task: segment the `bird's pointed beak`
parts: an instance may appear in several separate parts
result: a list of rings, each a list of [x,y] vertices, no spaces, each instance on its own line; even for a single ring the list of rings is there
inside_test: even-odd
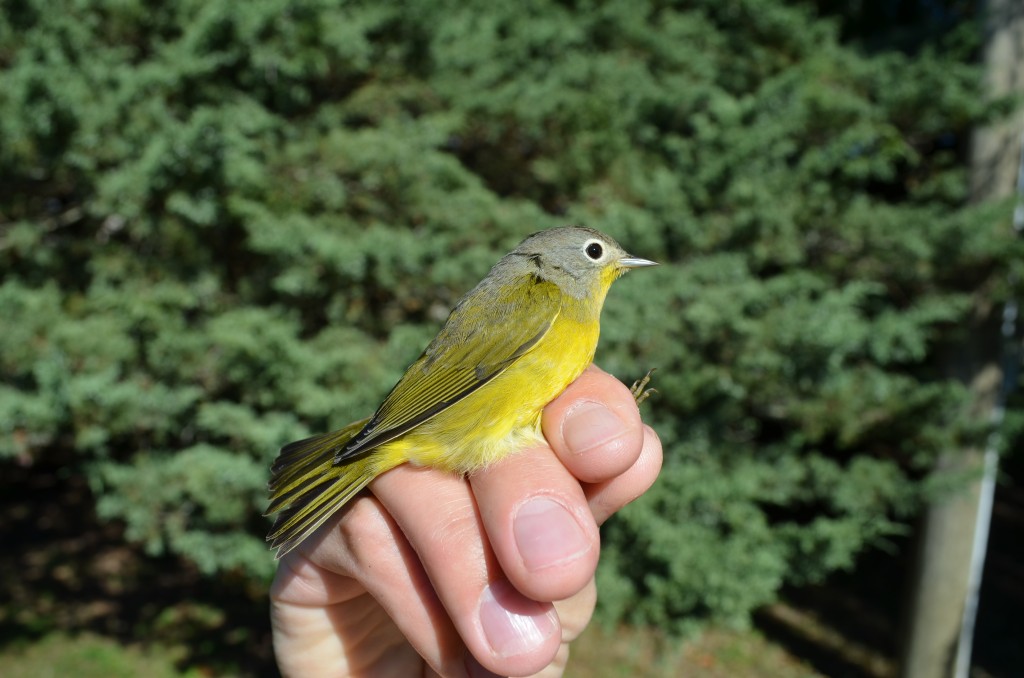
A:
[[[658,263],[653,261],[631,256],[627,256],[619,259],[617,263],[620,267],[629,269],[653,266],[659,265]]]

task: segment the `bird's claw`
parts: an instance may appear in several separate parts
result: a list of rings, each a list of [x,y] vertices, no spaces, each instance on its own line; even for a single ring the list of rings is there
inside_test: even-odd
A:
[[[651,368],[643,378],[636,380],[630,388],[630,390],[636,402],[637,406],[641,405],[650,395],[657,392],[656,388],[645,389],[646,385],[650,382],[652,374],[657,368]]]

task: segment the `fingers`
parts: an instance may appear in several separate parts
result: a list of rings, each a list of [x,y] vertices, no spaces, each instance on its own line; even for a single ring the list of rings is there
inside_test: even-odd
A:
[[[521,451],[466,480],[440,471],[400,466],[372,483],[373,496],[362,497],[283,561],[273,588],[276,649],[302,665],[292,665],[285,675],[307,675],[316,658],[333,657],[351,670],[380,665],[398,652],[416,651],[436,671],[444,675],[475,675],[480,667],[504,675],[533,673],[565,660],[567,644],[586,624],[593,610],[593,577],[599,551],[598,524],[649,488],[661,465],[661,445],[653,431],[642,425],[632,396],[624,385],[592,366],[543,412],[543,428],[551,447]]]
[[[528,598],[507,580],[490,547],[470,486],[460,477],[430,469],[402,466],[378,478],[372,485],[373,492],[402,529],[419,558],[432,585],[468,650],[485,669],[504,675],[523,675],[538,672],[551,662],[560,646],[561,630],[553,605]]]
[[[653,485],[660,471],[663,460],[661,443],[655,431],[646,424],[643,428],[644,436],[641,451],[639,456],[632,466],[622,473],[605,481],[585,486],[584,490],[594,519],[599,526],[615,513],[642,495]]]
[[[562,600],[580,591],[593,576],[599,554],[599,532],[580,484],[547,448],[536,448],[517,453],[471,476],[470,481],[487,535],[505,574],[517,589],[532,599],[546,601]]]
[[[544,435],[563,466],[581,481],[595,521],[599,525],[620,509],[643,494],[655,481],[662,465],[662,446],[655,431],[642,423],[633,395],[625,385],[592,364],[585,372],[545,409],[543,419]]]
[[[544,601],[564,600],[580,591],[593,577],[599,553],[598,525],[619,509],[642,494],[654,482],[661,465],[661,445],[655,433],[641,423],[633,396],[625,386],[597,368],[591,368],[544,411],[545,433],[556,454],[546,447],[522,451],[472,475],[470,481],[487,537],[506,576],[519,591],[532,599]],[[580,485],[580,477],[591,481]]]
[[[465,648],[432,586],[416,554],[396,523],[376,498],[361,497],[281,561],[271,591],[275,652],[284,675],[345,675],[364,673],[366,668],[402,664],[404,651],[416,653],[437,671],[447,675],[458,674],[465,661]]]
[[[640,453],[644,437],[642,422],[633,396],[625,385],[596,366],[592,365],[555,400],[545,408],[542,421],[544,435],[561,462],[579,480],[586,483],[602,482],[624,472],[634,464]]]

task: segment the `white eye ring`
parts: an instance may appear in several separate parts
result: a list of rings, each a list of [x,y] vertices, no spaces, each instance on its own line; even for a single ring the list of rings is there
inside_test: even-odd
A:
[[[586,242],[583,247],[583,251],[588,258],[596,262],[600,261],[605,257],[606,251],[604,244],[600,241],[596,239],[591,239]]]

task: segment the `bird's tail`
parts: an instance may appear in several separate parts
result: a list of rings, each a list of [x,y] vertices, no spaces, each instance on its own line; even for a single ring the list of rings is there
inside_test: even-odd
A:
[[[362,456],[340,465],[334,465],[334,456],[348,441],[362,429],[367,420],[352,423],[341,430],[293,442],[283,447],[271,468],[271,479],[268,485],[271,500],[265,515],[278,514],[267,539],[271,547],[277,549],[277,559],[293,549],[320,526],[383,470],[373,454]]]

